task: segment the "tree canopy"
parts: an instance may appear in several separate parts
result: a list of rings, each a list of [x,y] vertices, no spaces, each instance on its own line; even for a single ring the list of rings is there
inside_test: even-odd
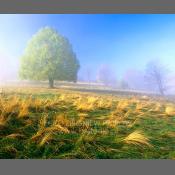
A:
[[[76,82],[77,78],[77,74],[80,66],[77,58],[68,39],[59,34],[55,29],[48,27],[46,27],[41,29],[32,37],[28,43],[23,55],[21,58],[19,75],[21,79],[34,80],[49,80],[49,83],[50,87],[53,87],[54,80],[60,80],[71,81]]]

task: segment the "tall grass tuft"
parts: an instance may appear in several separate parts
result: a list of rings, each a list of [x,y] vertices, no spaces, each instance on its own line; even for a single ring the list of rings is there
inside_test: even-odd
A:
[[[152,147],[152,146],[149,142],[149,140],[144,134],[142,131],[134,131],[125,138],[124,139],[123,141],[127,144],[131,144],[139,146],[142,146],[140,147],[145,146]]]
[[[41,140],[39,144],[39,146],[43,146],[44,144],[50,142],[48,141],[52,140],[53,136],[53,133],[51,132],[47,133],[46,133]]]

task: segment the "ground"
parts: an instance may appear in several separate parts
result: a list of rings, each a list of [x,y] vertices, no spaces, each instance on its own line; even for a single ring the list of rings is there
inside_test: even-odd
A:
[[[0,101],[0,158],[10,158],[29,159],[33,158],[42,159],[116,159],[175,159],[175,104],[164,99],[164,98],[141,95],[120,95],[107,93],[87,92],[81,92],[77,90],[50,89],[44,88],[14,87],[12,88],[6,88],[1,92]]]

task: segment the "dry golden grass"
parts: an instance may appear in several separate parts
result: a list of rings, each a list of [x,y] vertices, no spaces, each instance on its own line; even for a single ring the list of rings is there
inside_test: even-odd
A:
[[[47,128],[46,127],[46,131],[57,132],[70,133],[69,129],[68,128],[70,125],[71,127],[71,121],[67,119],[64,115],[59,115],[55,117],[53,122],[51,126]]]
[[[57,151],[50,153],[46,151],[43,153],[43,157],[55,157],[68,154],[67,157],[89,158],[96,157],[105,158],[110,156],[113,158],[122,158],[122,154],[126,158],[126,150],[129,151],[131,158],[135,158],[137,149],[134,148],[144,147],[153,148],[153,147],[148,136],[155,132],[151,139],[152,140],[156,139],[167,143],[166,147],[159,148],[159,142],[154,142],[154,149],[144,150],[148,153],[141,155],[146,156],[155,157],[161,153],[160,148],[168,152],[166,153],[162,153],[162,157],[166,155],[170,157],[174,157],[168,151],[172,149],[173,139],[175,135],[173,131],[173,123],[175,114],[174,105],[165,101],[157,100],[149,98],[134,96],[129,97],[106,95],[91,93],[69,92],[62,90],[53,90],[39,89],[25,89],[21,94],[21,88],[14,94],[12,90],[9,95],[0,96],[0,127],[3,131],[2,136],[3,137],[2,142],[12,139],[15,144],[8,147],[8,142],[1,150],[13,151],[15,156],[23,155],[21,153],[15,154],[19,151],[20,152],[24,146],[29,148],[29,153],[26,157],[31,153],[34,145],[35,145],[37,149],[47,149],[47,146],[58,149]],[[13,148],[18,140],[23,144],[20,151],[20,149]],[[58,153],[59,148],[62,152]],[[130,149],[133,145],[134,149]],[[158,151],[154,154],[154,150]],[[142,129],[146,132],[141,132]],[[38,148],[42,146],[44,148]]]
[[[109,108],[111,107],[113,102],[112,99],[109,99],[95,96],[85,95],[87,96],[83,96],[79,97],[79,95],[75,101],[74,102],[75,107],[76,105],[77,110],[87,111],[91,111],[96,109],[105,108],[103,109]]]
[[[111,115],[109,115],[107,120],[105,120],[104,124],[107,124],[109,127],[114,128],[119,124],[122,122],[120,121],[123,121],[122,117],[118,116],[114,113],[112,111]]]
[[[31,138],[31,140],[36,141],[44,134],[44,130],[38,130],[36,134],[34,134]]]
[[[162,105],[161,104],[157,102],[155,105],[154,111],[155,110],[157,112],[161,111]]]
[[[21,102],[19,114],[18,116],[19,118],[27,116],[29,114],[29,110],[30,102],[29,100],[23,100],[23,102]]]
[[[33,140],[37,140],[39,138],[44,134],[45,130],[45,128],[47,120],[47,116],[42,116],[40,120],[39,121],[38,125],[38,129],[37,133],[33,135],[31,139]]]
[[[98,98],[93,96],[89,96],[87,99],[87,103],[89,104],[93,104],[97,103],[98,99]]]
[[[97,107],[100,108],[104,109],[108,109],[112,107],[113,101],[114,100],[110,99],[99,98],[99,100],[97,102]]]
[[[171,104],[170,104],[166,106],[165,111],[166,114],[171,116],[174,115],[175,115],[175,106]]]
[[[80,113],[78,114],[79,118],[76,123],[79,124],[80,124],[85,121],[86,117],[88,117],[88,114],[84,113]]]
[[[67,128],[62,126],[59,124],[55,125],[54,125],[45,129],[45,131],[57,132],[64,133],[70,133],[70,132]]]
[[[41,130],[45,128],[47,121],[47,117],[49,116],[46,115],[42,117],[41,118],[39,121],[39,129]]]
[[[59,100],[63,101],[67,100],[67,96],[65,94],[61,94],[59,98]]]
[[[77,110],[82,111],[90,111],[95,109],[95,105],[94,102],[93,100],[93,103],[91,99],[89,103],[87,96],[86,98],[85,96],[84,98],[82,97],[80,98],[76,101],[75,101],[74,105],[76,106]],[[95,100],[93,98],[92,99]]]
[[[4,115],[1,114],[0,117],[0,125],[3,126],[6,124],[7,120],[4,116]]]
[[[10,113],[15,112],[20,102],[18,101],[20,101],[19,97],[15,96],[13,97],[12,98],[7,100],[3,99],[1,101],[1,105],[2,111],[4,111],[6,113]]]
[[[39,111],[39,108],[43,106],[44,102],[44,100],[37,98],[38,99],[33,100],[31,104],[32,107],[36,109],[36,111]]]
[[[130,128],[134,126],[135,124],[139,123],[139,117],[137,115],[137,117],[132,123],[128,123],[128,128]]]
[[[7,134],[6,138],[23,138],[25,136],[23,134],[15,133],[12,134],[8,135]]]
[[[140,103],[136,103],[136,111],[139,111],[146,107],[146,104],[142,102],[138,102]]]
[[[128,108],[130,104],[128,100],[120,100],[117,105],[116,110],[118,111],[126,109],[128,109]]]
[[[43,138],[39,145],[42,145],[50,139],[52,134],[50,133],[57,133],[55,132],[66,133],[70,133],[70,132],[67,127],[69,124],[70,126],[70,121],[65,118],[64,116],[60,115],[61,116],[56,116],[51,126],[46,127],[47,119],[48,116],[45,116],[41,117],[40,121],[39,122],[38,128],[39,128],[36,134],[33,135],[31,139],[35,141],[36,141],[40,138],[43,137]]]
[[[115,120],[108,120],[104,122],[105,124],[112,128],[116,128],[117,126],[120,122],[121,121]]]
[[[123,141],[128,144],[131,144],[141,146],[141,147],[144,146],[152,147],[153,146],[149,143],[149,139],[145,136],[143,132],[139,131],[134,131],[125,138],[124,139]]]
[[[95,140],[95,135],[88,134],[86,131],[83,131],[81,135],[77,141],[76,144],[78,147],[80,143],[81,144],[83,142],[87,143],[91,142],[91,143],[95,142],[96,138]]]
[[[71,120],[67,119],[65,115],[60,114],[60,115],[55,116],[53,122],[52,126],[59,125],[61,125],[67,127],[71,125]]]
[[[167,131],[166,136],[170,137],[175,138],[175,132],[168,132]]]
[[[51,140],[53,139],[53,133],[51,132],[49,132],[45,134],[41,140],[39,144],[39,146],[42,146],[47,143]]]

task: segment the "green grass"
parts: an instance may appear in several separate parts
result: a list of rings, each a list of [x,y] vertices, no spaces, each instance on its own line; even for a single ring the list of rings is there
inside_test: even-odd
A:
[[[1,118],[0,129],[0,159],[58,159],[175,159],[175,115],[166,115],[165,110],[165,106],[169,104],[162,99],[154,100],[150,98],[147,102],[137,97],[122,98],[109,95],[100,95],[93,93],[88,93],[59,90],[39,89],[34,89],[30,88],[26,90],[18,89],[8,89],[0,98],[0,114]],[[124,140],[127,136],[136,131],[142,131],[143,137],[151,146],[146,145],[140,138],[132,138],[137,140],[133,142],[125,142]],[[32,99],[27,107],[28,111],[24,117],[19,117],[19,113],[22,108],[22,99],[28,101],[30,97]],[[117,110],[117,106],[122,100],[126,100],[130,104]],[[160,110],[154,112],[158,100],[161,105]],[[136,111],[136,105],[143,102],[143,107]],[[86,104],[88,107],[88,98],[92,107],[86,109]],[[114,125],[110,125],[112,121],[117,121]],[[34,138],[39,130],[41,134]],[[11,108],[4,108],[9,105],[13,105]],[[92,97],[97,99],[97,101],[93,101]],[[53,125],[56,120],[58,125]],[[80,109],[77,107],[83,104]],[[102,104],[98,104],[101,99]],[[57,130],[53,126],[58,126]],[[15,96],[16,100],[12,100]],[[13,106],[14,102],[17,106]],[[46,120],[42,119],[46,116]]]

